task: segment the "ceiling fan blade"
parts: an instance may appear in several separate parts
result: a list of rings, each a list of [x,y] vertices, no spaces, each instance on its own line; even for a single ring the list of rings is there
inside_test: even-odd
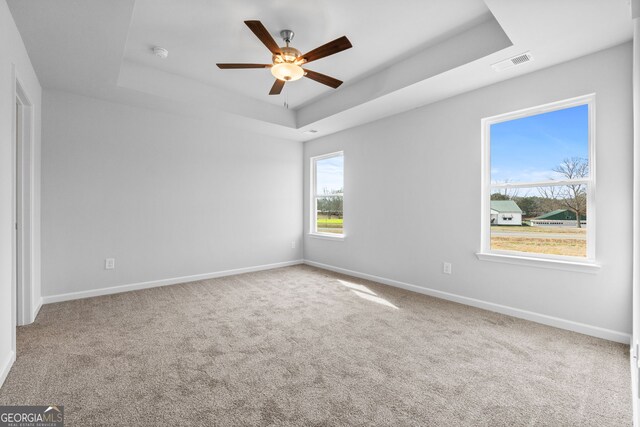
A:
[[[309,78],[318,82],[324,84],[333,88],[338,88],[343,82],[339,80],[329,76],[316,72],[310,70],[304,69],[305,73],[305,77]]]
[[[280,94],[284,86],[285,83],[286,82],[278,79],[276,79],[269,93],[269,95],[276,95]]]
[[[268,31],[260,21],[256,20],[249,20],[244,22],[251,30],[262,42],[274,55],[280,54],[280,48]]]
[[[217,63],[219,64],[215,64],[221,69],[247,69],[266,68],[270,68],[272,64],[261,64],[239,63]]]
[[[353,46],[346,36],[341,37],[323,45],[301,56],[300,58],[304,58],[306,63],[320,59],[334,54],[350,48]]]

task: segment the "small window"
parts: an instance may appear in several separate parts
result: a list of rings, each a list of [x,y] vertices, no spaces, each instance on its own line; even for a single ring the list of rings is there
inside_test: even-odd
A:
[[[483,120],[483,170],[482,253],[511,255],[590,262],[595,261],[595,210],[593,204],[595,188],[594,154],[594,96],[592,95],[493,117]]]
[[[311,158],[312,201],[311,212],[311,233],[331,237],[344,237],[344,231],[343,221],[344,157],[343,152],[339,152]]]

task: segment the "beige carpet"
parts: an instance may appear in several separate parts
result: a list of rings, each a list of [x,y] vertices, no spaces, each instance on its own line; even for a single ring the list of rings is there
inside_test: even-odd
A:
[[[287,268],[43,306],[35,324],[18,329],[18,358],[0,393],[0,404],[63,404],[68,426],[231,426],[235,425],[312,426],[531,426],[631,426],[631,413],[628,350],[625,346],[305,266]]]

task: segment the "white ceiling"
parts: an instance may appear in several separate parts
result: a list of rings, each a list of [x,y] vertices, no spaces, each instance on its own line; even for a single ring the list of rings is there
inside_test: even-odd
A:
[[[227,123],[294,140],[308,140],[552,65],[628,41],[632,36],[629,0],[405,0],[401,2],[354,0],[340,2],[333,0],[297,1],[287,0],[7,0],[42,86],[187,115],[226,117]],[[274,80],[268,70],[218,70],[216,62],[270,62],[270,53],[242,22],[248,19],[260,19],[278,41],[278,32],[286,27],[297,32],[292,45],[305,52],[345,34],[355,47],[311,64],[308,68],[346,81],[336,91],[307,79],[289,83],[281,96],[266,95]],[[536,59],[532,62],[497,74],[490,64],[530,50]],[[165,61],[150,53],[153,45],[161,45],[171,52]],[[320,131],[312,136],[302,132],[312,127]],[[286,98],[291,109],[281,106]]]
[[[279,30],[290,29],[296,33],[291,45],[305,52],[344,35],[350,39],[354,48],[310,64],[308,68],[343,80],[346,85],[391,63],[421,49],[446,35],[466,29],[471,25],[489,17],[490,13],[483,0],[405,0],[400,3],[382,0],[356,0],[344,1],[326,0],[304,1],[268,0],[241,0],[227,1],[193,0],[182,2],[171,0],[136,0],[125,51],[126,60],[215,86],[225,88],[267,102],[281,106],[285,97],[292,109],[334,90],[308,79],[285,84],[285,94],[278,96],[267,95],[274,81],[268,69],[236,70],[220,70],[214,65],[219,62],[271,63],[271,54],[242,21],[250,19],[261,20],[276,41],[283,46]],[[155,44],[170,50],[169,57],[163,61],[149,53]]]

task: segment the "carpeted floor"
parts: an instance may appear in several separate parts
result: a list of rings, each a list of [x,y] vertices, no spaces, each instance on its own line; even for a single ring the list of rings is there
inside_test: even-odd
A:
[[[0,393],[0,404],[64,404],[67,426],[244,426],[376,426],[631,426],[631,413],[628,346],[617,344],[305,266],[293,267],[43,306],[35,323],[18,329],[18,358]]]

